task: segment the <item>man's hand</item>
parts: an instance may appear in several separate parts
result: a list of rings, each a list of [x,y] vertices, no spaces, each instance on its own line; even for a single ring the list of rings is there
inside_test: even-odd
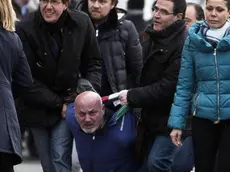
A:
[[[170,135],[172,141],[176,146],[180,146],[183,144],[181,142],[182,130],[178,129],[173,129]]]
[[[63,107],[61,112],[61,116],[64,120],[66,118],[67,104],[63,104]]]
[[[125,105],[128,104],[127,100],[127,96],[128,90],[123,90],[119,92],[119,99],[121,103],[121,105]]]

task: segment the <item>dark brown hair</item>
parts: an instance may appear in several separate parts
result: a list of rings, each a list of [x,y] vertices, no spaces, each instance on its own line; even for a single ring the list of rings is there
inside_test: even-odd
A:
[[[228,10],[230,10],[230,0],[223,0],[227,3],[226,7],[227,5]],[[209,0],[206,0],[206,5],[208,1]]]
[[[64,4],[69,3],[69,0],[62,0],[63,5]]]
[[[173,14],[176,15],[180,13],[182,13],[182,18],[183,20],[185,16],[186,6],[186,1],[184,0],[167,0],[173,2]],[[153,8],[157,2],[157,0],[153,3]]]

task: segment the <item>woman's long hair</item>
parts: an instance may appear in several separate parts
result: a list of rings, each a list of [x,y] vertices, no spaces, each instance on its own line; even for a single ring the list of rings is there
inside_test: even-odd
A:
[[[0,23],[2,24],[3,28],[7,30],[12,32],[15,31],[15,24],[17,17],[16,19],[16,14],[13,8],[11,0],[0,0]]]

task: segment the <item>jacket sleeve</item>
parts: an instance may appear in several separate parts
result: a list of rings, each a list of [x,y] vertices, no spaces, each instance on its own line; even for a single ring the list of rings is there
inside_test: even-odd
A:
[[[63,104],[61,103],[63,102],[61,98],[56,94],[52,92],[49,88],[35,78],[33,76],[34,82],[31,87],[26,90],[23,94],[22,97],[27,104],[35,105],[40,106],[54,108],[61,108]],[[16,31],[19,36],[21,40],[23,45],[24,51],[26,55],[31,71],[33,71],[33,69],[36,64],[34,51],[30,45],[30,42],[29,42],[25,33],[23,29],[18,26],[16,30]]]
[[[183,50],[181,66],[176,92],[174,98],[174,102],[171,109],[170,116],[168,121],[168,125],[170,128],[183,129],[185,128],[186,124],[186,118],[189,112],[190,105],[192,94],[193,94],[195,78],[194,69],[193,55],[192,51],[188,49],[188,43],[186,43]],[[185,41],[189,43],[189,40]]]
[[[140,43],[139,36],[137,32],[133,23],[129,21],[128,22],[129,25],[128,30],[128,34],[129,32],[128,39],[128,44],[126,50],[126,54],[128,71],[131,76],[132,82],[132,86],[135,87],[139,86],[141,73],[143,65],[142,56],[142,48]]]
[[[86,39],[81,59],[81,63],[80,70],[82,77],[88,80],[89,80],[93,87],[97,92],[100,92],[101,84],[101,57],[99,48],[96,37],[94,28],[89,18],[88,16],[88,24],[86,34]]]
[[[30,87],[33,83],[33,81],[31,71],[29,65],[27,61],[27,59],[23,50],[22,44],[19,37],[15,34],[16,35],[18,51],[18,59],[15,64],[12,78],[14,83],[22,87]]]
[[[135,107],[142,107],[140,108],[147,107],[151,107],[156,104],[163,103],[167,103],[167,101],[171,101],[175,92],[177,83],[180,66],[181,56],[181,52],[178,51],[174,53],[173,57],[170,61],[160,80],[147,86],[135,88],[128,91],[127,99],[130,104]]]
[[[150,108],[155,105],[164,104],[170,104],[173,99],[174,94],[176,90],[176,86],[177,84],[180,67],[181,57],[181,50],[177,50],[181,47],[177,47],[179,48],[173,52],[163,73],[161,78],[157,81],[145,86],[132,89],[128,91],[127,99],[128,99],[129,104],[133,106],[134,107],[146,108]]]
[[[27,90],[25,94],[23,94],[22,98],[23,98],[26,104],[31,105],[39,106],[43,107],[56,108],[62,108],[63,104],[63,100],[56,94],[49,90],[44,84],[37,80],[34,80],[34,84]]]

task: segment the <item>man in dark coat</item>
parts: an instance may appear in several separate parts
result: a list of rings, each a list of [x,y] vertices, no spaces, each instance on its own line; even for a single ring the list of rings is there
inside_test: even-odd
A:
[[[128,91],[126,90],[120,92],[120,99],[122,104],[129,104],[132,106],[142,108],[142,126],[145,127],[144,139],[148,144],[149,150],[147,155],[148,163],[142,171],[167,172],[171,172],[171,164],[176,151],[176,146],[172,143],[169,135],[170,131],[167,127],[167,123],[176,87],[180,66],[181,54],[186,34],[186,28],[184,20],[183,21],[186,8],[186,2],[183,0],[157,0],[153,7],[153,24],[146,29],[146,38],[143,43],[143,54],[144,65],[141,77],[141,87],[132,89]]]
[[[109,0],[104,3],[98,0],[94,1],[90,0],[83,0],[79,6],[78,9],[88,13],[94,25],[102,57],[102,88],[100,94],[101,96],[105,96],[128,88],[137,87],[139,83],[142,66],[142,50],[137,32],[133,23],[123,18],[118,18],[118,15],[116,9],[117,0]]]
[[[11,2],[11,0],[0,0],[0,7],[1,5],[0,13],[5,15],[1,16],[0,23],[1,23],[0,30],[0,95],[0,154],[0,172],[13,172],[13,166],[22,162],[21,152],[21,138],[20,129],[14,102],[14,98],[12,92],[12,88],[13,88],[15,95],[24,91],[30,87],[33,83],[31,72],[25,55],[23,51],[22,44],[18,36],[14,32],[14,24],[15,20],[16,20]]]
[[[31,128],[37,149],[38,154],[41,160],[43,171],[48,172],[71,172],[72,136],[65,123],[65,113],[68,103],[73,102],[76,95],[77,85],[79,77],[87,78],[96,91],[100,92],[101,66],[101,60],[94,29],[88,16],[82,12],[76,11],[67,11],[68,0],[40,0],[39,11],[29,15],[27,19],[19,23],[16,30],[22,41],[35,82],[30,90],[22,97],[23,101],[20,110],[20,120],[22,124]]]

